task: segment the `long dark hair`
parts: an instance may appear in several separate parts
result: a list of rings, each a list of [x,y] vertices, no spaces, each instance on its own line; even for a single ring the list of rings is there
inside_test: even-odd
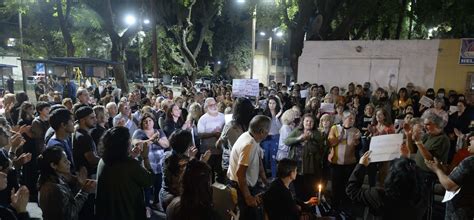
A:
[[[169,120],[174,121],[173,118],[172,112],[174,107],[178,105],[175,104],[173,104],[169,106],[166,112],[166,115],[165,120],[167,121]],[[177,123],[179,124],[183,124],[184,122],[183,118],[182,117],[182,113],[181,116],[178,118]]]
[[[390,198],[396,200],[417,200],[422,197],[425,190],[426,190],[423,176],[419,168],[417,167],[416,162],[410,159],[401,157],[401,158],[393,160],[390,167],[389,172],[385,180],[384,187],[385,185],[385,194]]]
[[[281,103],[278,97],[272,95],[267,98],[267,100],[266,107],[264,111],[264,115],[268,116],[268,117],[272,118],[271,112],[269,108],[269,104],[270,100],[272,100],[276,102],[275,113],[276,115],[281,109]]]
[[[246,98],[240,97],[235,100],[233,108],[233,116],[232,116],[234,120],[243,130],[244,131],[248,130],[249,124],[251,120],[255,115],[255,109],[253,105],[250,100]]]
[[[189,161],[183,174],[181,183],[182,191],[180,203],[179,219],[187,220],[188,219],[213,219],[212,214],[213,199],[212,195],[211,180],[211,168],[205,163],[195,159]]]
[[[186,130],[176,129],[170,136],[169,140],[169,144],[172,150],[172,155],[170,156],[168,160],[164,160],[165,166],[166,168],[167,166],[170,171],[170,173],[175,175],[178,174],[179,168],[178,166],[174,166],[171,164],[178,164],[181,159],[188,159],[187,155],[185,155],[185,154],[189,147],[193,144],[192,141],[192,135],[193,135],[190,131]]]
[[[120,161],[124,161],[128,158],[129,152],[130,140],[130,136],[129,129],[125,127],[117,126],[107,130],[103,136],[101,141],[103,150],[102,158],[106,164],[110,165]]]
[[[45,183],[52,180],[54,181],[58,181],[58,176],[55,170],[51,167],[50,163],[58,164],[60,161],[63,155],[63,149],[59,147],[55,146],[53,147],[48,148],[39,156],[38,157],[38,163],[40,174],[38,181],[38,188],[39,188]]]

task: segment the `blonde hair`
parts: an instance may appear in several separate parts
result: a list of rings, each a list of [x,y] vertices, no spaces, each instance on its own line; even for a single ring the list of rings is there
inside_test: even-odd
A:
[[[6,106],[9,104],[14,104],[16,100],[15,95],[16,94],[7,93],[9,94],[5,94],[4,97],[3,103],[5,107]]]
[[[288,110],[286,110],[281,117],[281,121],[283,125],[288,125],[292,123],[298,116],[296,112],[294,110],[290,109]]]
[[[329,121],[331,125],[332,124],[334,123],[334,119],[332,115],[328,114],[324,114],[320,117],[319,128],[321,128],[322,130],[323,126],[323,122],[325,121]]]
[[[193,102],[189,107],[189,113],[187,117],[188,121],[189,119],[193,119],[197,120],[201,117],[203,113],[202,108],[200,104],[196,102]]]

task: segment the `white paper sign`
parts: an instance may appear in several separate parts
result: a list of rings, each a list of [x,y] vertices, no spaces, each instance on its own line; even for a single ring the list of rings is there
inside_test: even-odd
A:
[[[225,120],[225,124],[226,124],[232,120],[232,118],[233,114],[225,114],[224,116]]]
[[[444,203],[451,200],[452,199],[460,192],[461,188],[458,189],[458,190],[454,192],[450,191],[446,191],[445,194],[444,199],[443,197],[442,203]]]
[[[419,102],[421,104],[429,108],[430,107],[433,105],[434,101],[426,96],[422,96]]]
[[[389,161],[400,157],[400,147],[403,142],[403,134],[401,133],[399,134],[392,134],[376,136],[372,137],[370,143],[370,148],[371,152],[370,157],[370,161],[372,162]]]
[[[395,119],[394,123],[394,127],[397,128],[399,128],[403,125],[404,121],[403,119]]]
[[[259,95],[259,84],[258,79],[233,79],[232,88],[232,95],[235,97],[247,97],[245,96],[255,97]]]
[[[458,111],[458,110],[457,106],[450,106],[449,111],[449,113],[450,115]]]
[[[321,107],[320,108],[322,113],[335,113],[334,103],[321,103]]]
[[[308,95],[308,91],[306,88],[305,90],[301,90],[300,93],[301,98],[306,98]]]

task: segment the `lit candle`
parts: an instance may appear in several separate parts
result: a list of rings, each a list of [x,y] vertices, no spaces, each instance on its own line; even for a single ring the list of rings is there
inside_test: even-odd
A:
[[[320,204],[321,198],[322,185],[320,183],[318,186],[318,204]]]

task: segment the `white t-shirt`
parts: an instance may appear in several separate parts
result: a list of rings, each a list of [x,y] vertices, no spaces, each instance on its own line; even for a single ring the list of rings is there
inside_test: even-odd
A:
[[[202,115],[197,124],[198,133],[211,133],[217,131],[215,130],[222,131],[223,127],[225,123],[225,119],[224,114],[220,113],[219,112],[217,116],[212,116],[207,113],[203,115]],[[217,142],[217,137],[209,137],[211,138],[201,139],[201,141],[200,152],[203,153],[209,149],[211,149],[212,154],[218,154],[222,153],[220,148],[216,148],[214,147],[216,142]]]
[[[229,167],[227,173],[228,178],[233,181],[238,181],[237,172],[239,165],[247,166],[246,177],[247,183],[250,188],[256,185],[259,175],[259,161],[260,163],[259,152],[260,146],[250,134],[249,132],[245,132],[240,136],[234,144],[231,151],[229,161]]]

